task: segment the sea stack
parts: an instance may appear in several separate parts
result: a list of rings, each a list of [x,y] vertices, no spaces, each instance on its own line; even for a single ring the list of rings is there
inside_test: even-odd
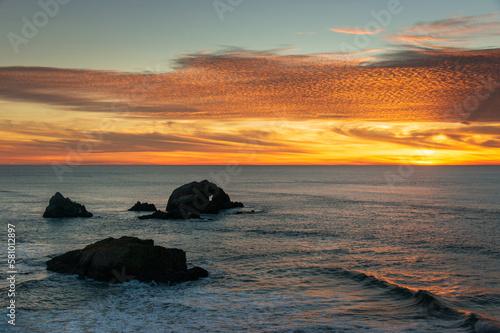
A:
[[[139,219],[182,219],[199,218],[201,214],[217,214],[222,210],[244,206],[241,202],[232,202],[224,190],[215,184],[206,180],[199,182],[195,181],[181,186],[175,189],[170,196],[166,208],[166,212],[158,211],[150,215],[139,216]]]
[[[94,215],[87,211],[84,205],[74,202],[68,198],[66,198],[58,191],[50,200],[48,205],[42,217],[49,218],[54,218],[77,217],[91,217]]]
[[[169,198],[166,210],[169,211],[187,212],[195,214],[205,213],[208,214],[218,214],[221,210],[239,207],[243,207],[242,202],[232,202],[224,190],[215,184],[206,180],[198,182],[194,181],[177,188],[173,191]]]

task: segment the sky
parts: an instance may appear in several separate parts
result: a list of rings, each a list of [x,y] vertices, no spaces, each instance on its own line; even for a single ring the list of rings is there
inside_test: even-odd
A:
[[[372,165],[383,164],[408,165],[500,164],[500,1],[354,0],[186,0],[182,1],[138,0],[107,1],[87,0],[0,0],[0,164],[50,164],[68,167],[83,164],[340,164]]]

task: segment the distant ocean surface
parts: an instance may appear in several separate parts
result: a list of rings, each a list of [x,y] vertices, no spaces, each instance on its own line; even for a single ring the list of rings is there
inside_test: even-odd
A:
[[[2,257],[0,331],[33,332],[441,332],[500,332],[500,166],[415,167],[412,173],[401,173],[396,166],[241,166],[238,173],[228,177],[223,166],[77,166],[59,180],[51,166],[0,166],[1,227],[4,243]],[[154,240],[157,245],[185,249],[189,265],[198,265],[210,271],[210,278],[171,286],[129,282],[121,285],[79,280],[75,277],[45,271],[45,262],[52,257],[108,237],[120,237],[125,235]],[[214,181],[230,195],[231,199],[245,203],[244,213],[254,210],[254,214],[235,214],[235,209],[207,219],[187,221],[138,220],[139,213],[126,211],[137,201],[153,203],[164,211],[170,193],[179,185],[204,179]],[[16,225],[17,250],[16,327],[7,324],[7,223]],[[43,219],[42,215],[51,196],[57,191],[86,206],[95,216],[88,219]],[[400,175],[396,182],[390,182],[391,175]]]

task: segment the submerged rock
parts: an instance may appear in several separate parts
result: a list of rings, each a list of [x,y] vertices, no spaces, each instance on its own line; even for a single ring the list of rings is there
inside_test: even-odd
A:
[[[47,206],[45,211],[42,217],[49,218],[77,217],[91,217],[94,215],[87,211],[84,205],[74,202],[68,198],[65,198],[59,191],[49,200],[49,206]]]
[[[144,203],[139,202],[141,201],[137,201],[137,202],[134,206],[129,209],[129,211],[155,211],[157,210],[154,204],[150,204],[146,202]]]
[[[108,238],[87,246],[83,249],[70,251],[47,261],[47,270],[65,274],[77,274],[82,278],[91,278],[97,281],[122,283],[133,279],[144,282],[173,283],[195,280],[199,278],[208,276],[208,272],[202,268],[198,267],[187,269],[185,251],[178,249],[155,246],[153,240],[142,240],[138,238],[125,236],[118,239]]]
[[[168,219],[172,219],[176,220],[181,219],[200,218],[200,216],[196,214],[191,213],[187,213],[187,217],[186,217],[178,211],[171,211],[165,212],[158,210],[153,213],[154,214],[139,216],[138,218],[142,220],[145,219],[162,219],[166,220]]]
[[[209,214],[217,214],[221,210],[239,207],[243,207],[242,202],[232,202],[224,190],[208,180],[204,180],[200,182],[195,181],[177,188],[170,195],[166,209],[169,212],[176,212],[185,218],[189,218],[189,214],[199,215],[204,213]]]
[[[256,211],[252,209],[251,211],[238,211],[234,213],[235,215],[248,214],[254,214],[255,212]]]

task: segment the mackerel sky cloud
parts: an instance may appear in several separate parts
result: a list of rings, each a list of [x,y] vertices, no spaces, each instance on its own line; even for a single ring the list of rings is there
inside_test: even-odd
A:
[[[363,63],[341,59],[335,55],[285,55],[272,52],[236,51],[192,54],[176,59],[176,70],[171,72],[146,74],[101,71],[11,67],[0,69],[0,94],[3,98],[70,107],[74,110],[105,112],[122,111],[123,106],[142,116],[179,118],[250,117],[274,117],[278,115],[293,118],[312,119],[326,115],[335,115],[355,120],[400,121],[445,121],[459,114],[460,104],[478,92],[482,97],[474,111],[480,116],[474,121],[498,121],[500,116],[489,105],[498,103],[497,82],[500,82],[500,49],[478,51],[452,51],[445,53],[416,51],[410,56],[403,51],[405,62],[399,61],[401,54],[395,53],[385,55],[386,61]]]

